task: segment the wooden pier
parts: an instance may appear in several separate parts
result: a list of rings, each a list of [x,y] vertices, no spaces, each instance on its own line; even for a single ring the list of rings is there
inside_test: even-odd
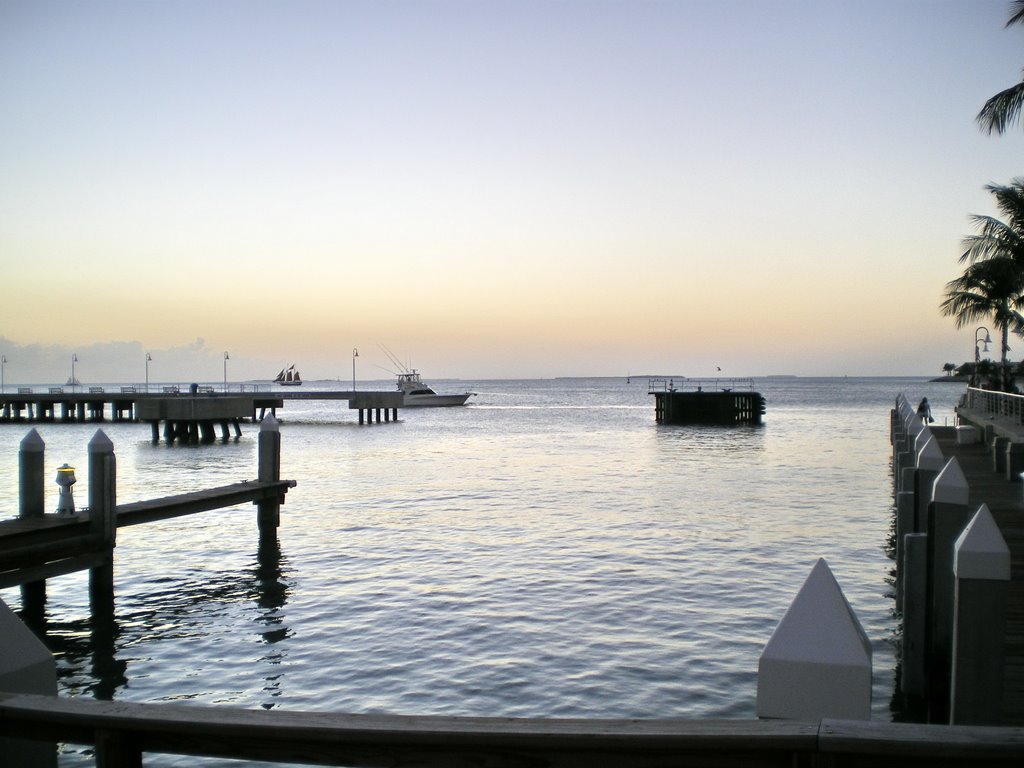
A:
[[[271,416],[260,427],[258,479],[161,498],[118,505],[116,501],[116,461],[112,443],[100,429],[89,443],[88,507],[66,514],[46,513],[44,502],[44,443],[34,428],[23,440],[19,456],[20,508],[18,518],[0,521],[0,588],[21,586],[26,610],[33,614],[45,598],[45,580],[56,576],[89,569],[91,589],[101,601],[113,590],[113,556],[118,528],[152,522],[247,503],[255,504],[261,537],[276,531],[279,524],[279,510],[288,490],[296,485],[295,480],[280,480],[280,434],[275,420]]]
[[[228,440],[233,430],[235,438],[240,435],[240,421],[259,422],[268,412],[274,414],[291,400],[346,401],[349,410],[358,410],[358,424],[385,423],[398,420],[398,411],[403,403],[403,393],[395,391],[333,391],[273,392],[259,391],[217,392],[211,387],[194,385],[183,390],[180,386],[163,386],[159,392],[139,392],[136,387],[128,386],[108,392],[101,388],[69,392],[63,387],[53,387],[39,393],[30,388],[21,388],[15,393],[0,394],[0,423],[75,423],[104,421],[108,413],[111,421],[145,422],[151,426],[153,441],[159,441],[161,434],[167,442],[214,442],[219,427],[221,439]]]
[[[695,379],[667,379],[659,378],[649,380],[649,394],[655,395],[655,417],[658,424],[699,424],[720,425],[761,424],[766,408],[764,397],[753,389],[753,384],[751,380]]]
[[[1019,414],[1024,413],[1024,397],[1003,394],[1000,405],[993,411],[979,404],[975,407],[963,405],[957,409],[958,423],[975,427],[979,432],[977,442],[963,442],[957,439],[955,430],[933,430],[943,453],[948,458],[956,458],[968,481],[970,492],[969,505],[975,508],[983,503],[988,506],[1010,551],[1011,563],[1011,576],[1008,588],[1004,652],[1005,656],[1003,702],[1005,724],[1024,726],[1024,485],[1019,474],[1024,468],[1014,465],[1014,459],[1024,454],[1024,428]],[[986,399],[994,393],[985,393]]]

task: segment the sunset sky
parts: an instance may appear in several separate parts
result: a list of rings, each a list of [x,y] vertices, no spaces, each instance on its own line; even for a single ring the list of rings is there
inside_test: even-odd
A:
[[[957,260],[973,213],[997,213],[984,186],[1024,175],[1024,129],[989,137],[973,120],[986,98],[1020,80],[1024,59],[1024,27],[1005,28],[1007,0],[679,0],[330,2],[237,0],[111,3],[0,0],[0,345],[7,383],[62,380],[75,353],[82,381],[138,381],[149,350],[154,380],[220,380],[226,350],[233,379],[267,377],[294,361],[307,379],[349,376],[353,346],[360,348],[360,376],[380,378],[384,343],[433,379],[637,374],[834,375],[939,375],[943,364],[972,358],[974,329],[959,330],[937,311],[945,284],[963,269]],[[1016,339],[1012,358],[1024,357],[1024,339]]]

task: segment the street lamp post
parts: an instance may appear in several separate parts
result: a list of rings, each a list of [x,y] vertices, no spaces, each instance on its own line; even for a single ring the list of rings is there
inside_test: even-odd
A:
[[[988,328],[983,326],[976,329],[974,347],[975,367],[970,384],[973,386],[980,382],[979,368],[980,362],[980,351],[989,352],[988,344],[992,342]],[[985,332],[984,338],[978,338],[981,331]],[[979,344],[983,344],[983,349],[979,350]]]
[[[224,367],[224,391],[227,392],[227,361],[230,359],[227,351],[225,351],[223,357],[224,361],[223,365]]]
[[[356,390],[356,359],[359,355],[357,348],[353,348],[352,363],[352,391],[355,392]]]
[[[73,353],[71,360],[71,376],[69,382],[73,389],[77,386],[78,382],[75,375],[75,364],[78,360],[76,353]]]
[[[0,355],[0,393],[3,393],[5,390],[5,367],[7,363],[7,359],[5,355]]]
[[[145,390],[148,394],[149,390],[149,364],[152,359],[151,354],[147,351],[145,358]]]

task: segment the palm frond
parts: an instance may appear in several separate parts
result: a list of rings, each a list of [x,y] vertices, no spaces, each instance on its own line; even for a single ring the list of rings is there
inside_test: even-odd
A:
[[[1005,26],[1008,27],[1016,23],[1020,23],[1024,22],[1024,0],[1015,0],[1011,4],[1011,15]]]
[[[987,101],[975,119],[988,134],[994,133],[1003,134],[1010,125],[1018,122],[1021,109],[1024,104],[1024,81],[998,93]]]

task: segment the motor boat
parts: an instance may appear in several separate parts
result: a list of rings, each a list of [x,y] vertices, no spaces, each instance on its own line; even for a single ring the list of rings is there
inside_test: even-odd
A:
[[[398,374],[397,390],[403,393],[403,407],[428,407],[459,406],[463,405],[474,393],[450,394],[438,394],[421,380],[420,375],[414,368]]]

